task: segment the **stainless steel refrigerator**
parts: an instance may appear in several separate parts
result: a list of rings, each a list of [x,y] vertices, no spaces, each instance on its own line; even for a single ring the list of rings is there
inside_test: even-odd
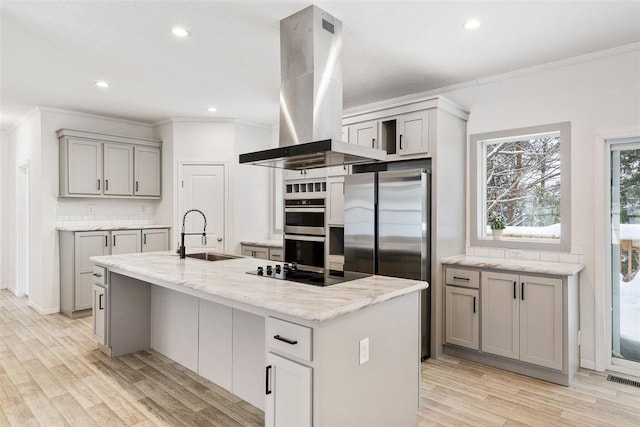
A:
[[[409,170],[360,173],[345,176],[344,242],[345,270],[427,281],[430,281],[430,172],[424,169],[411,169]],[[422,292],[421,315],[421,355],[423,360],[430,356],[430,288]]]

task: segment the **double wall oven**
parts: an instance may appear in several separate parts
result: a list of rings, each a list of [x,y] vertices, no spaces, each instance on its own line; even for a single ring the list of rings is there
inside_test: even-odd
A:
[[[326,181],[314,181],[312,182],[301,182],[286,185],[284,201],[284,241],[285,261],[294,262],[301,268],[312,271],[323,272],[325,265],[325,224],[326,202]]]

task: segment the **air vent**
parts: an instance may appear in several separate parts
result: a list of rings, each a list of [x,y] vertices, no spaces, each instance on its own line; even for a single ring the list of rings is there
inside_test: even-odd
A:
[[[334,25],[331,23],[323,19],[322,22],[322,28],[333,34],[334,34]]]
[[[608,375],[607,380],[609,381],[618,383],[632,386],[638,388],[640,388],[640,381],[624,378],[612,375]]]

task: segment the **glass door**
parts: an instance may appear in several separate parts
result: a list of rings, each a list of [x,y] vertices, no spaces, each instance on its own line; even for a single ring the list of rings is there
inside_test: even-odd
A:
[[[640,275],[639,271],[640,259],[640,138],[617,141],[611,145],[611,187],[610,191],[611,227],[611,364],[633,369],[640,369]]]

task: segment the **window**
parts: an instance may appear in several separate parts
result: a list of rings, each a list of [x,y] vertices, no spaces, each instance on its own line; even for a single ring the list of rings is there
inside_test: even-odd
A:
[[[473,191],[471,197],[472,230],[471,244],[476,246],[502,247],[541,250],[570,251],[570,122],[554,124],[471,135],[471,143]],[[505,225],[502,236],[494,236],[490,225],[493,219]]]

